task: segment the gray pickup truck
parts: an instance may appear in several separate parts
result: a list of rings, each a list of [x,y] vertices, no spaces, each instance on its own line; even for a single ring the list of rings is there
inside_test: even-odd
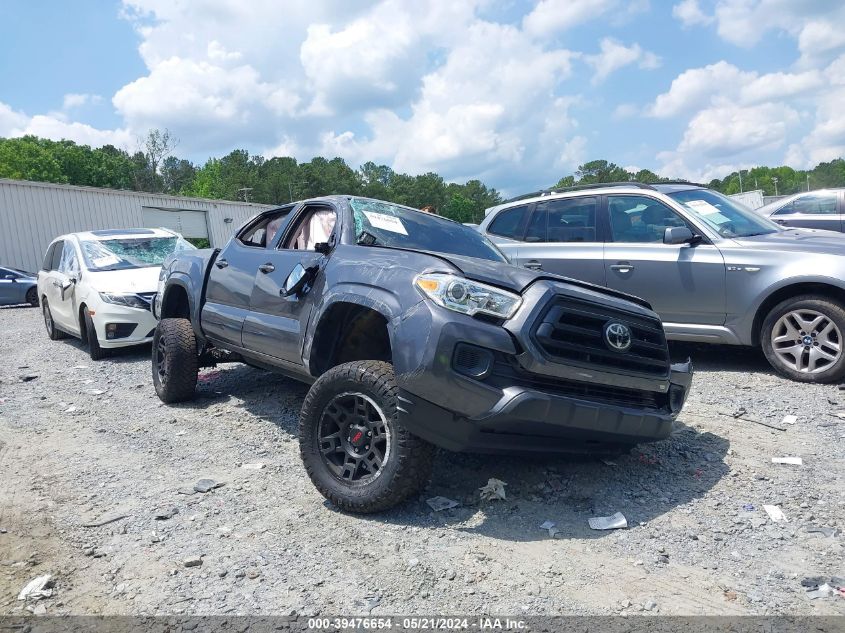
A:
[[[690,363],[671,364],[661,321],[644,301],[590,284],[513,266],[491,242],[470,227],[402,206],[360,197],[332,196],[292,204],[260,214],[241,227],[225,247],[178,254],[164,264],[152,310],[160,320],[153,343],[152,370],[156,392],[166,404],[193,398],[199,367],[236,360],[312,383],[302,407],[299,429],[301,457],[317,490],[337,506],[356,513],[384,510],[422,489],[430,477],[435,447],[456,451],[503,452],[619,452],[634,444],[668,437],[692,382]]]

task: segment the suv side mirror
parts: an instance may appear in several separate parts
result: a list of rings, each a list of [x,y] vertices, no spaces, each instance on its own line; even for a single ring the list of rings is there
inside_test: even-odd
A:
[[[671,245],[678,245],[686,243],[690,243],[694,241],[695,236],[689,228],[684,226],[685,227],[667,227],[664,232],[663,243]]]
[[[298,263],[291,272],[285,281],[284,286],[280,293],[283,297],[287,297],[298,294],[302,291],[306,284],[310,282],[313,277],[313,268],[307,269]]]
[[[317,242],[314,247],[315,252],[320,253],[324,255],[328,255],[330,251],[330,244],[327,242]]]
[[[12,282],[16,281],[16,277],[15,276],[11,274],[8,274],[4,276],[4,277],[5,280],[14,281]]]

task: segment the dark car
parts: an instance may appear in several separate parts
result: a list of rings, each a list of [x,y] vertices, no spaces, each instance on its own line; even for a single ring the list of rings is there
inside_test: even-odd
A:
[[[38,306],[37,281],[37,277],[35,274],[19,269],[7,267],[0,267],[0,305],[30,304],[32,306]]]
[[[313,383],[303,403],[299,426],[300,455],[315,486],[331,501],[349,511],[370,512],[385,509],[420,490],[429,478],[435,446],[457,451],[526,452],[599,450],[617,452],[637,443],[667,438],[685,400],[692,376],[689,363],[671,365],[661,321],[645,302],[619,292],[511,265],[494,245],[472,228],[409,208],[366,198],[335,196],[305,201],[262,213],[242,227],[222,250],[184,252],[165,262],[153,311],[161,319],[154,337],[152,367],[155,390],[164,403],[193,398],[198,367],[233,359]]]
[[[790,227],[821,229],[841,232],[845,231],[842,220],[842,215],[845,210],[845,189],[826,189],[799,193],[781,199],[759,208],[756,212],[782,225]]]

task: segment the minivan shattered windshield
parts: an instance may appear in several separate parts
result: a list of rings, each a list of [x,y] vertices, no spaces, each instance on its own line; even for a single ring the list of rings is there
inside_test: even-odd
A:
[[[473,229],[447,219],[397,205],[361,198],[354,198],[349,201],[353,210],[356,242],[361,245],[383,246],[425,251],[471,257],[506,263],[508,259],[485,237]]]
[[[121,238],[98,240],[83,240],[80,246],[88,269],[95,272],[132,269],[137,268],[160,266],[170,254],[187,250],[194,250],[196,248],[181,237],[174,236],[170,237]]]

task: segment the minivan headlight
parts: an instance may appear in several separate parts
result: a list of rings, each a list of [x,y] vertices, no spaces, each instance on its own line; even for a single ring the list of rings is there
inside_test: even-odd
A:
[[[134,294],[107,293],[101,292],[99,294],[103,301],[112,304],[135,308],[145,309],[149,309],[149,304],[145,302],[142,298]]]
[[[522,301],[519,295],[488,285],[472,281],[456,275],[437,273],[417,275],[415,285],[430,299],[442,307],[472,316],[476,314],[485,314],[504,319],[512,317],[518,309]]]

